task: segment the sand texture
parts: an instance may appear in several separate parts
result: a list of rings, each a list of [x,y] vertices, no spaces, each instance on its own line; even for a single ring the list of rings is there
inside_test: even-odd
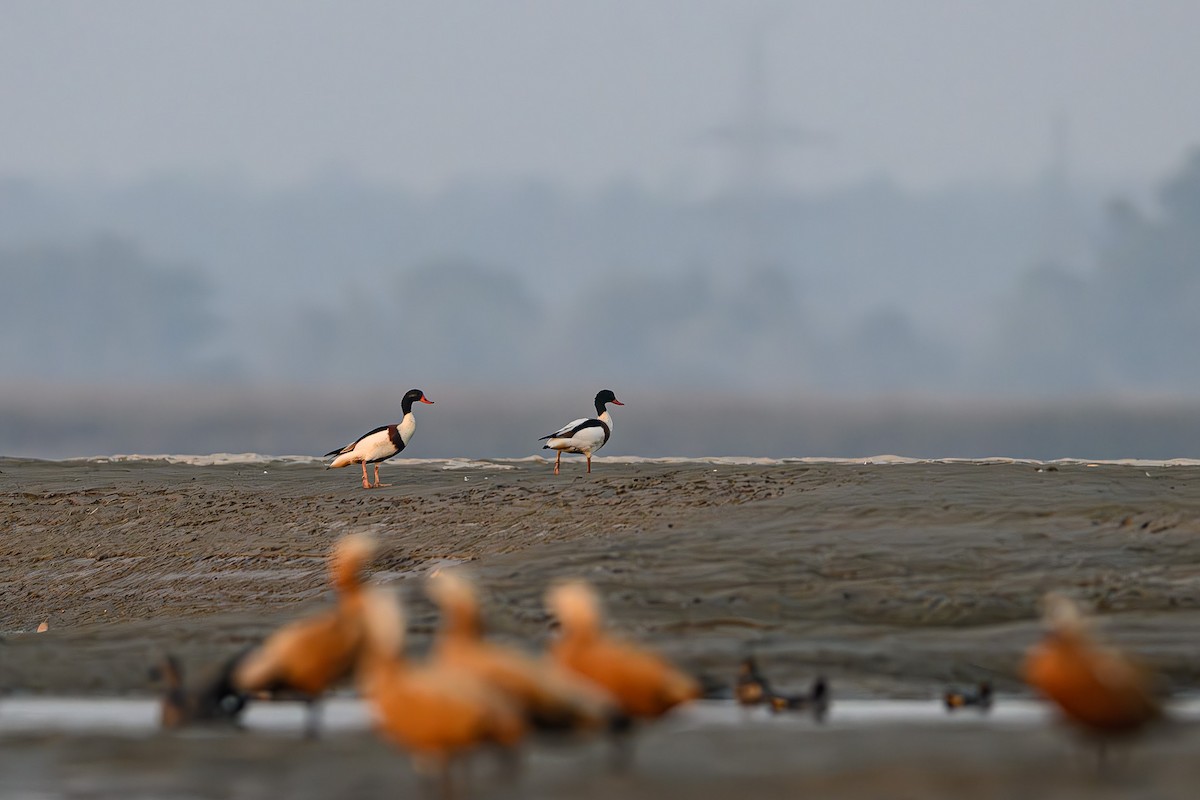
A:
[[[364,492],[356,468],[327,472],[318,463],[270,461],[199,466],[161,461],[61,462],[0,459],[0,689],[25,694],[146,695],[146,667],[168,650],[198,671],[264,635],[279,623],[329,603],[323,559],[340,533],[371,530],[381,542],[372,580],[400,585],[411,607],[413,651],[424,649],[437,619],[421,588],[428,570],[464,561],[483,589],[493,633],[536,648],[552,634],[540,593],[557,576],[585,576],[600,587],[615,625],[698,673],[731,681],[738,659],[751,648],[779,684],[803,685],[819,672],[830,678],[836,697],[935,697],[948,685],[990,679],[1004,696],[1025,694],[1016,674],[1022,653],[1039,635],[1036,601],[1047,589],[1063,590],[1101,610],[1102,632],[1159,670],[1164,692],[1189,693],[1200,671],[1200,467],[1013,463],[597,463],[590,478],[574,460],[558,478],[541,461],[386,464],[381,473],[392,487]],[[597,752],[535,747],[521,787],[497,786],[481,763],[476,795],[509,797],[1074,796],[1186,796],[1200,781],[1194,754],[1200,735],[1188,724],[1133,748],[1118,775],[1098,775],[1084,752],[1050,725],[1025,730],[985,724],[841,729],[758,720],[723,728],[664,727],[647,733],[632,776],[611,776]],[[184,797],[336,797],[342,777],[363,797],[406,795],[415,781],[405,761],[365,733],[300,743],[290,738],[231,733],[198,737],[12,736],[0,741],[0,787],[30,795]]]

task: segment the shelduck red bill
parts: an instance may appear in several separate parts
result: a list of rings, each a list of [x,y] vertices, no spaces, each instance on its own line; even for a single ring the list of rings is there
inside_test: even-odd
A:
[[[420,402],[427,404],[434,404],[434,401],[428,399],[426,396],[422,395],[421,399],[420,397]]]

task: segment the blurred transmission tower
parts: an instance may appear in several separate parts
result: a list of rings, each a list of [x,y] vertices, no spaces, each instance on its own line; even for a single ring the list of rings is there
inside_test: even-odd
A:
[[[773,174],[781,150],[804,146],[827,145],[831,140],[826,134],[793,125],[775,118],[771,113],[766,57],[766,38],[774,20],[761,19],[752,27],[748,43],[746,65],[734,119],[706,130],[700,141],[728,148],[732,153],[734,167],[729,189],[724,193],[729,202],[742,238],[740,249],[743,270],[759,268],[780,262],[779,254],[771,252],[776,239],[772,218],[772,203],[778,189]]]

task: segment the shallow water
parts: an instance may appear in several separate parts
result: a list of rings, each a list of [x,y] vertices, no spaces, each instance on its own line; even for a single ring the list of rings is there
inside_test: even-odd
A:
[[[76,735],[90,733],[145,735],[159,730],[159,702],[148,698],[29,697],[0,700],[0,735],[60,733]],[[1050,713],[1044,704],[1026,699],[1002,698],[986,713],[971,708],[949,713],[940,700],[848,700],[835,702],[823,724],[837,726],[872,726],[884,724],[958,725],[966,723],[996,725],[1040,725],[1046,722]],[[744,709],[732,701],[700,701],[673,713],[666,727],[678,730],[739,727],[750,725],[814,725],[810,715],[794,712],[774,714],[764,708]],[[299,702],[251,703],[241,720],[241,729],[257,734],[295,733],[303,727],[307,707]],[[321,728],[329,734],[362,731],[370,728],[370,712],[362,701],[350,698],[332,698],[321,705]],[[1172,704],[1173,717],[1181,721],[1200,721],[1200,700],[1193,699]]]
[[[1114,752],[1114,768],[1096,771],[1094,750],[1073,743],[1036,702],[1000,697],[991,713],[948,712],[936,701],[836,701],[825,724],[804,715],[772,715],[764,710],[747,713],[728,701],[697,703],[638,733],[633,768],[622,774],[608,769],[608,745],[601,739],[535,740],[525,743],[519,780],[510,782],[485,752],[467,770],[473,796],[513,798],[686,797],[717,800],[745,797],[945,797],[1186,798],[1195,790],[1194,748],[1200,743],[1200,702],[1191,699],[1177,708],[1175,729]],[[403,756],[368,732],[369,717],[359,702],[341,698],[327,704],[321,738],[313,741],[301,737],[304,709],[298,704],[260,704],[249,708],[245,729],[197,728],[166,734],[155,731],[157,706],[151,701],[84,698],[10,698],[0,705],[0,790],[5,797],[174,798],[290,798],[423,796],[421,782]]]
[[[94,733],[145,735],[159,731],[159,702],[154,698],[18,697],[0,700],[0,735],[59,733],[76,735]],[[940,699],[910,700],[854,699],[834,701],[821,725],[837,727],[875,727],[887,725],[915,725],[923,728],[932,725],[1043,726],[1055,718],[1052,709],[1039,700],[1002,696],[987,710],[970,708],[948,711]],[[767,725],[816,725],[810,714],[798,712],[774,713],[763,707],[746,709],[729,700],[702,700],[679,709],[660,724],[669,730],[699,730]],[[239,728],[249,733],[294,735],[303,728],[308,708],[300,702],[252,702],[240,718]],[[328,734],[365,731],[371,727],[370,711],[362,700],[349,697],[332,697],[321,703],[321,730]],[[1200,723],[1200,696],[1176,697],[1169,702],[1169,716],[1178,724]]]

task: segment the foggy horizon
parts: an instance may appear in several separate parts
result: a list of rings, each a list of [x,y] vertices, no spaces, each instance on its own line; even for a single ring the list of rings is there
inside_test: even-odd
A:
[[[1189,368],[1200,284],[1200,110],[1187,93],[1200,66],[1189,32],[1200,28],[1200,6],[1155,2],[1153,13],[1119,2],[1014,3],[992,8],[951,2],[812,4],[701,2],[551,4],[534,0],[466,11],[415,3],[366,2],[348,11],[310,2],[171,6],[134,1],[12,6],[0,28],[0,92],[6,113],[0,148],[0,329],[13,346],[0,353],[0,374],[25,394],[4,398],[0,451],[17,446],[11,418],[32,393],[78,395],[76,413],[88,414],[88,395],[192,387],[198,396],[294,387],[315,414],[329,387],[446,386],[559,397],[579,392],[582,406],[599,385],[686,402],[736,393],[785,414],[815,398],[853,398],[886,413],[898,403],[920,409],[922,398],[1107,402],[1111,410],[1200,400],[1200,374]],[[1109,432],[1079,433],[1080,453]],[[849,418],[842,447],[860,452]]]

